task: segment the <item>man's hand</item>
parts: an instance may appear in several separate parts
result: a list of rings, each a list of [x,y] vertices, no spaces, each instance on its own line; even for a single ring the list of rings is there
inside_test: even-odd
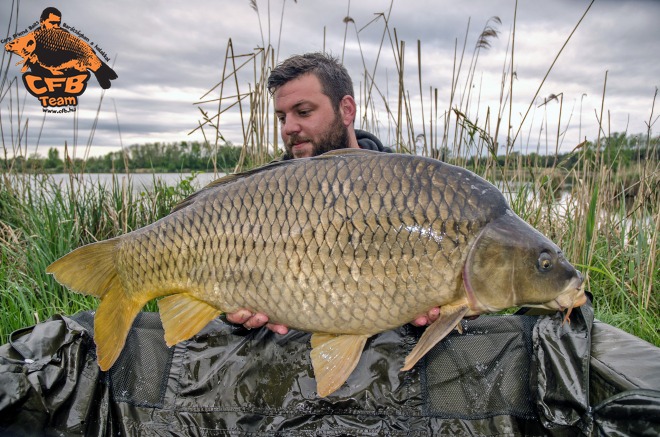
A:
[[[279,334],[286,334],[288,331],[288,327],[284,325],[272,323],[268,323],[268,316],[263,313],[253,313],[246,309],[239,309],[237,312],[226,314],[226,318],[230,323],[241,324],[248,329],[259,328],[264,326],[268,329]],[[426,313],[418,315],[411,323],[415,326],[420,327],[429,325],[437,319],[440,313],[440,307],[434,307]]]
[[[284,325],[272,323],[268,323],[268,315],[261,313],[253,313],[246,309],[239,309],[237,312],[226,314],[226,319],[231,323],[238,324],[242,324],[245,328],[250,329],[263,327],[264,325],[270,330],[279,334],[284,334],[288,333],[288,328]]]
[[[440,307],[434,307],[425,314],[420,314],[411,322],[414,326],[421,327],[429,325],[437,320],[439,316],[440,312]],[[473,320],[480,316],[478,315],[472,315],[464,317],[465,320]]]
[[[424,326],[429,325],[435,321],[436,321],[439,316],[440,312],[440,307],[435,307],[431,309],[426,313],[422,314],[415,317],[415,319],[410,323],[415,326],[420,327]]]

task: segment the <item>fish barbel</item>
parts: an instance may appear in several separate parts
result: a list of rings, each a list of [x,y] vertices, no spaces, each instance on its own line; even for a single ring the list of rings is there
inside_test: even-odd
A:
[[[342,385],[356,366],[367,339],[377,333],[400,326],[434,306],[442,307],[438,320],[429,326],[405,361],[403,370],[408,370],[465,317],[520,306],[529,306],[564,311],[585,303],[582,278],[556,245],[512,212],[498,188],[469,171],[434,160],[415,156],[343,149],[312,158],[285,161],[219,179],[180,203],[169,215],[145,227],[115,238],[83,246],[52,263],[47,270],[61,283],[75,291],[102,298],[94,319],[99,368],[108,370],[120,354],[135,316],[149,300],[162,297],[158,302],[167,345],[171,346],[193,336],[218,315],[244,308],[268,314],[271,321],[311,333],[312,360],[319,396],[327,396]]]

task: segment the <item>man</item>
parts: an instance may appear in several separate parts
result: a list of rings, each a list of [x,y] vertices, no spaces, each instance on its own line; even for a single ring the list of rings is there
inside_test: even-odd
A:
[[[390,148],[384,147],[376,137],[366,132],[354,129],[357,107],[354,97],[352,81],[345,67],[335,59],[323,53],[309,53],[290,57],[275,68],[271,73],[268,80],[268,88],[274,99],[275,112],[280,124],[281,136],[286,150],[281,160],[302,158],[316,156],[332,150],[346,148],[360,148],[388,152],[393,152]],[[227,315],[227,320],[232,323],[242,324],[249,329],[265,326],[278,334],[285,334],[289,331],[286,326],[268,322],[268,315],[261,313],[253,313],[247,309],[242,309]],[[439,314],[439,308],[433,308],[426,314],[420,314],[411,322],[417,326],[424,326],[436,320]]]
[[[100,372],[93,343],[94,313],[88,310],[71,317],[59,316],[12,334],[9,343],[0,346],[0,434],[5,435],[358,435],[573,435],[610,432],[617,435],[658,434],[658,392],[658,361],[657,348],[594,322],[590,304],[572,311],[570,324],[563,321],[563,316],[487,316],[470,323],[468,335],[451,333],[410,372],[400,372],[398,364],[410,351],[422,331],[408,325],[387,331],[371,339],[352,379],[327,399],[318,397],[309,361],[309,335],[296,331],[280,337],[267,330],[248,331],[213,319],[201,333],[169,349],[163,341],[163,326],[157,313],[139,313],[119,361],[107,372]],[[316,74],[307,72],[273,89],[287,152],[283,159],[308,156],[339,147],[359,147],[385,151],[379,141],[352,129],[356,106],[351,94],[341,94],[336,102]],[[268,317],[238,311],[227,318],[250,328],[264,325]],[[325,65],[320,55],[305,55],[291,59]],[[274,332],[286,331],[286,326],[270,325]],[[415,319],[423,326],[433,314]],[[629,356],[643,357],[631,367]]]
[[[42,12],[40,19],[40,27],[43,29],[59,29],[60,27],[62,14],[57,8],[51,7],[46,7]]]

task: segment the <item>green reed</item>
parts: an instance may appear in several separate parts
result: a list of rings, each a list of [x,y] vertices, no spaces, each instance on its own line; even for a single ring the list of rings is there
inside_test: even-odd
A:
[[[45,175],[4,174],[0,186],[0,282],[0,339],[4,343],[11,332],[42,321],[55,314],[72,314],[79,311],[96,308],[98,299],[71,292],[60,286],[46,272],[46,267],[59,257],[82,245],[120,235],[151,223],[167,214],[173,206],[194,191],[193,177],[183,178],[174,186],[164,184],[160,179],[154,179],[154,188],[138,192],[134,190],[129,175],[115,175],[109,186],[86,179],[84,175],[72,175],[68,184],[57,185]],[[147,310],[155,310],[152,304]]]

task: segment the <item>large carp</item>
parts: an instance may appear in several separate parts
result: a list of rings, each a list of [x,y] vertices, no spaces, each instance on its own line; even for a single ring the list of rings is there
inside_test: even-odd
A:
[[[80,247],[47,267],[57,280],[73,290],[102,298],[95,316],[95,337],[99,367],[107,371],[119,356],[135,316],[148,301],[157,297],[167,345],[171,346],[193,336],[217,316],[243,307],[268,314],[272,321],[313,333],[311,355],[319,396],[326,396],[340,387],[354,369],[369,336],[404,324],[436,305],[441,307],[440,317],[425,332],[405,362],[402,370],[408,370],[466,316],[494,312],[519,305],[567,311],[586,302],[581,275],[565,258],[557,246],[513,213],[496,187],[467,170],[423,157],[344,149],[313,158],[285,161],[217,180],[182,202],[167,216],[143,228],[116,238]]]

